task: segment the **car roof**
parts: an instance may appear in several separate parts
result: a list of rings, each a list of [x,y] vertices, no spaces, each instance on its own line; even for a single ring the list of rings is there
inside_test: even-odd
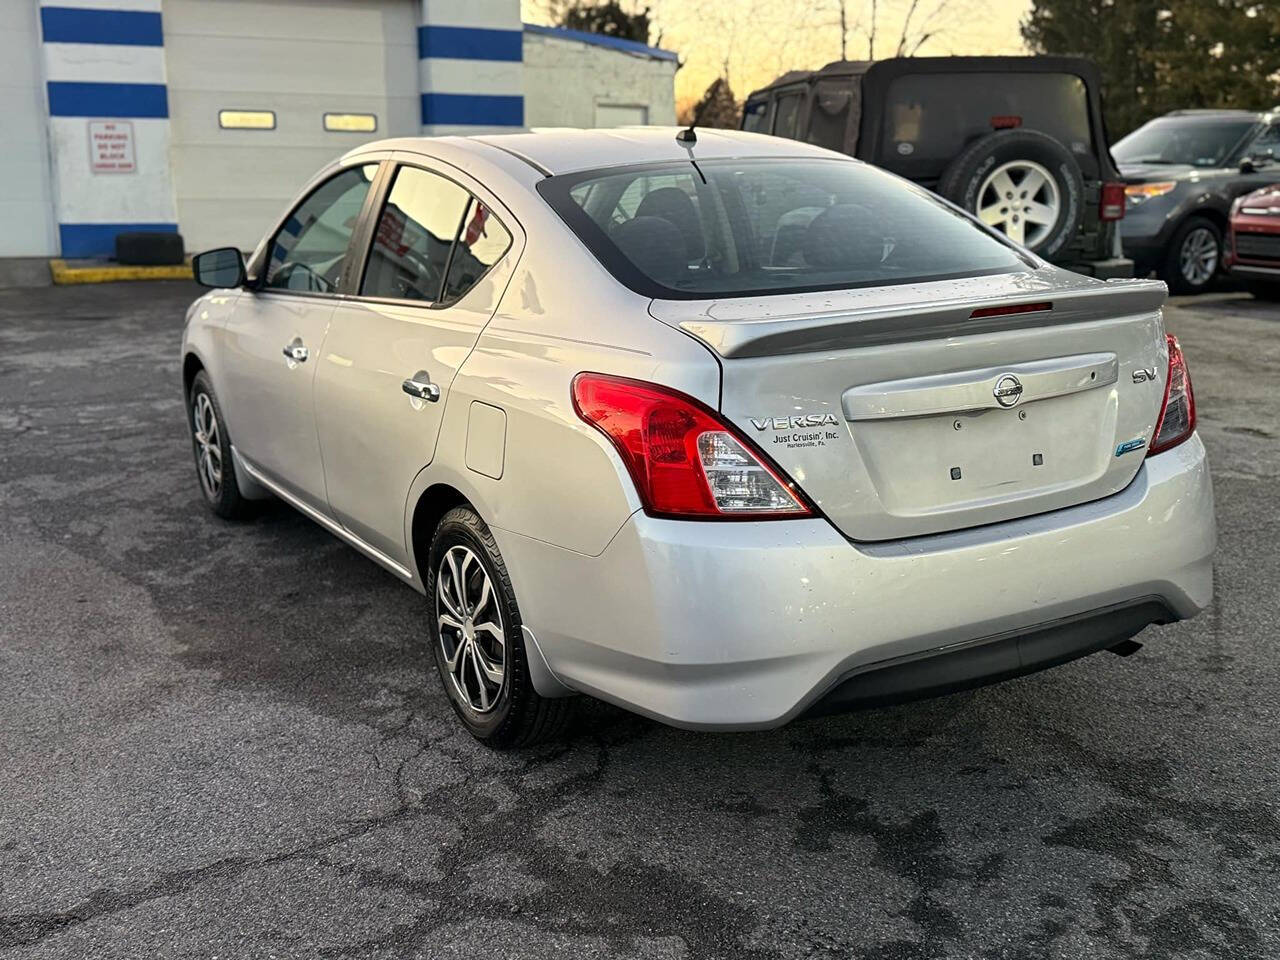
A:
[[[465,149],[481,143],[518,158],[548,176],[600,168],[658,162],[756,157],[815,157],[851,159],[842,154],[798,141],[736,130],[696,128],[696,143],[677,142],[676,135],[683,128],[645,126],[600,129],[556,128],[536,129],[526,132],[433,138],[403,138],[365,145],[361,150],[384,149],[414,150],[432,143],[445,143]]]
[[[885,83],[904,75],[945,77],[949,74],[966,73],[1068,73],[1080,76],[1095,90],[1101,83],[1096,65],[1089,58],[1062,56],[1031,55],[1027,56],[956,56],[934,57],[896,57],[873,61],[833,61],[816,70],[791,70],[767,85],[751,92],[747,99],[753,99],[783,88],[825,79],[836,79],[852,81],[856,78],[883,78]]]

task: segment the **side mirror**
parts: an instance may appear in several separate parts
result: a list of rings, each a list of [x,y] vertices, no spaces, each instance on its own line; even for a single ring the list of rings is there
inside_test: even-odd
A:
[[[238,248],[226,247],[203,252],[193,257],[192,264],[194,279],[203,286],[215,288],[231,288],[243,286],[246,279],[245,265],[242,253]]]
[[[1256,172],[1260,168],[1270,166],[1275,160],[1274,150],[1267,149],[1266,151],[1254,154],[1245,158],[1241,162],[1241,172],[1246,173]]]

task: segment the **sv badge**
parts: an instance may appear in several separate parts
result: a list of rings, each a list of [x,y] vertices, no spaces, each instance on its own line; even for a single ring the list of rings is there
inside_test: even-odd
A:
[[[1132,379],[1134,383],[1142,383],[1156,380],[1157,376],[1157,371],[1155,367],[1137,368],[1132,373]]]

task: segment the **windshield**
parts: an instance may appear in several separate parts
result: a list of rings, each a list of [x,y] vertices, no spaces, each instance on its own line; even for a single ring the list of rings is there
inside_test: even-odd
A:
[[[540,181],[538,190],[613,275],[632,289],[651,297],[686,299],[836,289],[1028,270],[1028,263],[1015,250],[926,191],[869,166],[849,160],[773,159],[661,163],[559,176]]]
[[[1131,164],[1144,163],[1214,167],[1223,165],[1234,149],[1255,124],[1253,120],[1246,118],[1218,119],[1190,118],[1161,118],[1145,125],[1123,138],[1111,150],[1117,162]]]

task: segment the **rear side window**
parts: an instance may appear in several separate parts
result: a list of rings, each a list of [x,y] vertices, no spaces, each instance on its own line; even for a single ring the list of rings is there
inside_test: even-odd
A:
[[[488,206],[472,197],[453,254],[442,299],[448,303],[459,298],[478,282],[491,267],[504,255],[511,244],[511,235],[492,213]]]
[[[843,152],[850,115],[857,87],[852,79],[819,81],[815,86],[812,106],[808,122],[806,141],[825,148]]]
[[[405,166],[400,168],[378,221],[361,291],[366,296],[435,302],[440,299],[452,247],[471,197],[467,191],[453,181],[418,168]]]
[[[903,75],[892,80],[886,100],[878,165],[912,179],[938,178],[947,164],[971,142],[998,129],[1023,127],[1053,136],[1074,155],[1086,177],[1097,177],[1098,168],[1090,126],[1088,101],[1084,81],[1075,75],[1043,73],[961,73]]]
[[[264,288],[316,293],[332,293],[339,284],[351,237],[378,165],[368,164],[348,169],[334,176],[311,193],[292,213],[272,240],[263,283]]]
[[[832,159],[755,159],[665,163],[564,175],[541,180],[537,189],[615,277],[635,291],[650,297],[685,299],[743,296],[882,285],[1028,270],[1028,263],[1013,249],[924,190],[861,163]]]

